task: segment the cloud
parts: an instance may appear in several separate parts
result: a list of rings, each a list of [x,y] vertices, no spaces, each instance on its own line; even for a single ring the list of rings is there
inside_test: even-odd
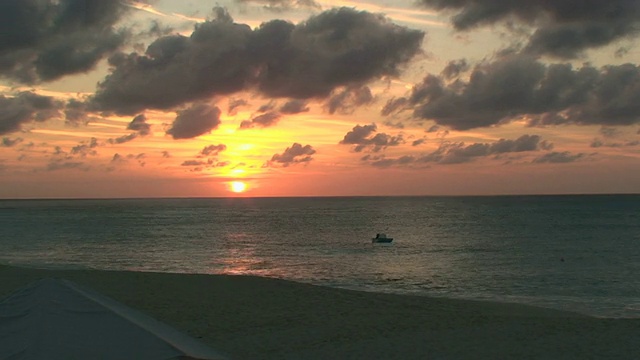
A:
[[[568,163],[576,161],[581,159],[585,157],[584,153],[573,154],[567,151],[562,152],[551,152],[541,156],[533,160],[533,163]]]
[[[337,112],[344,114],[350,114],[358,107],[372,102],[374,98],[368,86],[362,86],[358,87],[350,87],[334,92],[330,98],[327,101],[325,105],[330,114]]]
[[[453,12],[452,23],[457,30],[469,30],[479,26],[515,20],[531,26],[534,30],[525,47],[526,52],[536,54],[545,54],[565,58],[577,57],[584,50],[606,45],[624,38],[637,36],[640,29],[640,3],[633,0],[582,1],[568,0],[526,0],[514,1],[492,0],[458,0],[454,1],[438,0],[419,0],[421,4],[435,9]]]
[[[640,140],[636,140],[620,142],[605,142],[599,139],[594,139],[590,145],[590,147],[596,148],[601,147],[619,148],[624,147],[632,147],[639,146],[640,144]]]
[[[22,142],[23,140],[24,139],[19,137],[12,139],[8,137],[4,137],[3,137],[1,142],[0,140],[0,146],[5,147],[12,147]]]
[[[513,152],[535,151],[540,150],[550,150],[554,147],[550,142],[541,139],[540,135],[523,135],[515,140],[501,139],[489,146],[489,154],[499,154]]]
[[[400,166],[410,164],[416,161],[416,159],[414,156],[406,155],[407,156],[402,156],[398,158],[384,158],[376,159],[370,163],[372,166],[380,168],[387,168],[393,166]]]
[[[274,154],[271,159],[271,160],[267,162],[266,166],[272,166],[276,164],[279,164],[285,167],[296,164],[301,163],[306,163],[312,161],[312,155],[316,153],[316,152],[311,145],[307,145],[303,146],[299,143],[295,143],[290,147],[286,148],[286,150],[281,154]]]
[[[236,114],[238,109],[241,107],[249,105],[248,101],[244,99],[229,99],[228,104],[227,114],[232,116]]]
[[[123,45],[127,37],[126,30],[116,28],[116,24],[130,8],[119,0],[103,0],[99,1],[81,0],[19,0],[19,1],[0,1],[0,75],[15,81],[29,84],[54,80],[67,75],[85,72],[93,69],[97,62]]]
[[[187,160],[182,163],[181,162],[181,166],[186,167],[194,167],[189,171],[202,171],[207,168],[226,167],[231,163],[227,161],[217,161],[214,159],[207,159],[206,161],[202,160]]]
[[[349,131],[339,143],[342,144],[350,144],[355,145],[354,150],[356,152],[360,152],[366,149],[369,149],[374,152],[378,152],[390,146],[397,146],[405,142],[402,136],[403,135],[393,136],[383,133],[379,133],[372,135],[377,132],[377,127],[374,123],[370,125],[357,125],[350,131]]]
[[[136,116],[135,116],[132,121],[128,124],[127,129],[137,131],[139,135],[144,136],[149,135],[151,132],[151,125],[145,122],[147,121],[146,117],[144,114],[140,114]]]
[[[82,157],[87,157],[85,156],[90,155],[94,156],[98,154],[95,148],[99,146],[97,138],[92,137],[88,143],[82,143],[78,145],[71,148],[70,153],[72,155],[78,155]]]
[[[22,124],[33,121],[42,122],[60,116],[60,111],[63,107],[62,103],[51,97],[38,95],[32,92],[22,92],[13,97],[8,97],[0,94],[0,134],[6,134],[21,130]]]
[[[162,158],[170,158],[172,157],[170,153],[167,151],[162,151],[161,154],[162,154]]]
[[[82,162],[71,161],[67,161],[58,159],[54,159],[48,164],[46,168],[47,171],[54,171],[70,169],[76,169],[86,171],[90,170],[89,166]]]
[[[270,11],[279,12],[290,10],[296,8],[306,8],[321,9],[321,6],[316,2],[312,0],[234,0],[238,3],[252,3],[260,5],[265,9]]]
[[[640,96],[640,67],[630,64],[604,66],[600,69],[587,65],[574,69],[571,64],[556,64],[546,65],[531,58],[520,56],[508,56],[489,63],[482,63],[475,66],[467,81],[457,81],[449,84],[442,78],[429,74],[421,83],[416,84],[406,100],[414,109],[414,118],[429,119],[457,130],[465,130],[499,125],[520,118],[526,118],[531,126],[537,126],[567,124],[615,126],[637,124],[640,120],[640,102],[636,101]]]
[[[618,129],[604,126],[600,128],[599,133],[605,137],[610,138],[616,137],[620,135],[621,133]]]
[[[170,109],[187,102],[247,90],[256,89],[268,97],[301,99],[324,98],[340,87],[356,87],[381,77],[398,75],[400,68],[419,52],[424,33],[396,25],[382,16],[349,8],[339,8],[326,11],[296,25],[282,20],[271,20],[253,30],[247,25],[234,23],[232,18],[224,10],[217,8],[217,18],[196,25],[191,36],[173,35],[159,38],[148,47],[145,54],[117,54],[108,59],[113,70],[98,86],[96,94],[90,102],[92,109],[123,114],[135,114],[147,109]]]
[[[204,156],[216,156],[221,152],[226,150],[227,146],[224,144],[221,144],[217,145],[211,145],[204,147],[200,154]]]
[[[479,158],[493,156],[497,157],[503,154],[551,150],[554,146],[537,135],[524,135],[514,140],[508,139],[501,139],[492,143],[475,143],[467,145],[462,142],[444,142],[434,151],[422,156],[404,156],[396,158],[387,158],[382,155],[377,157],[368,155],[362,158],[362,161],[369,162],[372,166],[377,167],[385,168],[393,166],[404,166],[414,164],[436,163],[443,165],[459,164],[471,162]]]
[[[88,123],[90,118],[90,114],[87,110],[87,106],[84,102],[74,99],[70,99],[65,105],[64,111],[65,117],[66,122],[71,125],[77,125],[81,123]]]
[[[108,143],[113,144],[120,144],[132,141],[138,137],[138,133],[129,133],[131,134],[121,136],[116,138],[108,139]]]
[[[426,130],[425,131],[425,132],[430,133],[438,133],[436,132],[440,131],[440,126],[436,125],[432,125]]]
[[[308,112],[310,110],[308,106],[306,101],[302,100],[295,99],[287,102],[282,106],[280,107],[279,111],[284,114],[295,114],[304,112]]]
[[[461,59],[457,60],[453,60],[448,63],[441,73],[443,78],[447,79],[451,79],[456,78],[462,73],[466,72],[471,67],[465,59]]]
[[[205,166],[212,163],[210,161],[194,160],[187,160],[182,163],[181,162],[181,166]]]
[[[111,163],[123,163],[127,162],[126,157],[119,154],[120,153],[115,153],[112,158],[111,161]]]
[[[183,110],[177,111],[177,116],[167,134],[171,135],[174,139],[187,139],[196,137],[205,134],[218,127],[221,123],[220,118],[221,111],[218,107],[209,105],[204,103],[197,103]]]
[[[248,129],[257,127],[264,128],[276,125],[282,117],[283,114],[295,114],[308,111],[310,110],[305,100],[294,99],[287,102],[282,106],[280,107],[278,111],[273,110],[277,104],[272,101],[267,104],[261,106],[258,110],[259,115],[255,116],[249,120],[242,121],[240,125],[240,129]]]
[[[281,117],[280,113],[273,111],[256,116],[249,120],[242,121],[240,125],[240,129],[248,129],[256,127],[259,127],[263,128],[273,126],[278,122]]]
[[[273,100],[270,100],[269,102],[260,106],[257,111],[259,113],[265,113],[271,111],[276,108],[277,102]]]
[[[501,139],[493,143],[476,143],[469,145],[462,143],[445,143],[441,145],[439,149],[420,160],[427,162],[436,162],[442,164],[457,164],[469,162],[476,158],[509,153],[513,153],[543,150],[549,150],[553,148],[552,144],[546,141],[541,140],[540,136],[536,135],[523,135],[515,140],[505,139]]]
[[[112,158],[110,162],[111,166],[107,168],[107,171],[111,171],[115,170],[115,166],[120,165],[126,165],[131,161],[135,161],[140,167],[144,167],[147,163],[143,160],[147,157],[145,153],[134,154],[120,155],[119,153],[115,153]]]
[[[408,99],[403,97],[393,98],[389,99],[381,111],[381,115],[386,116],[406,110],[406,108],[409,103]]]

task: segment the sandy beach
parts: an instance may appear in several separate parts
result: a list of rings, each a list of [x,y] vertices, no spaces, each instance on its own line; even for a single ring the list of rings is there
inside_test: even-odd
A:
[[[233,359],[599,359],[634,359],[640,352],[640,319],[600,319],[577,314],[522,305],[372,293],[328,288],[275,279],[246,276],[169,274],[139,272],[42,270],[0,266],[0,298],[30,282],[45,277],[64,278],[82,284],[135,308],[193,336]]]

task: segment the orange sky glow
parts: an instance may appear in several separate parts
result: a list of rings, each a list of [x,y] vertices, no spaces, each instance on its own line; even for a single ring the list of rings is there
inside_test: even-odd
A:
[[[386,1],[297,1],[225,0],[214,10],[208,1],[105,2],[88,29],[60,29],[37,23],[50,34],[0,48],[0,75],[0,198],[59,198],[464,195],[584,193],[640,193],[640,106],[640,54],[637,30],[598,42],[585,38],[575,45],[552,31],[565,25],[595,29],[604,22],[640,27],[640,8],[629,9],[619,18],[595,19],[602,9],[586,9],[574,17],[562,13],[566,10],[529,1],[531,18],[524,17],[519,9],[506,7],[497,17],[474,23],[464,2],[446,7],[430,0],[394,2],[392,8]],[[88,52],[80,34],[92,31],[109,39],[88,39],[96,48]],[[609,6],[625,7],[630,2],[612,1]],[[71,51],[62,55],[57,47]]]

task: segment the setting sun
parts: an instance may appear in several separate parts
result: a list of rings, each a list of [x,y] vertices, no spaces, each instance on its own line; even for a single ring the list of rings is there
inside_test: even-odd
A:
[[[239,193],[244,192],[247,188],[247,184],[241,181],[234,181],[230,183],[230,188],[232,192]]]

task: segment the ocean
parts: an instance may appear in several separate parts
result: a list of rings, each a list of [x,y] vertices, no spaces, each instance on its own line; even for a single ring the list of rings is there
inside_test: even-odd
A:
[[[576,311],[600,317],[640,318],[640,195],[568,195],[564,196],[268,198],[156,199],[72,200],[0,200],[0,264],[41,268],[121,270],[215,274],[246,274],[280,278],[319,285],[369,291],[512,302]],[[395,239],[391,244],[372,244],[371,238],[381,232]]]

